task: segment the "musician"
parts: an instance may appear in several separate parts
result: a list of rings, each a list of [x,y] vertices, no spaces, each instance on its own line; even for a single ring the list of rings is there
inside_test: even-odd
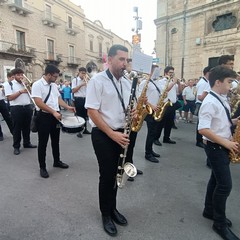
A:
[[[45,67],[45,72],[41,79],[37,80],[32,87],[32,95],[36,104],[38,108],[37,122],[38,136],[38,158],[40,170],[40,176],[44,178],[50,177],[46,168],[46,151],[49,135],[51,139],[52,152],[54,161],[53,166],[54,167],[65,169],[69,167],[66,163],[63,163],[60,159],[59,141],[60,139],[60,124],[61,116],[60,112],[59,105],[66,109],[70,111],[75,112],[75,108],[67,105],[62,99],[57,87],[55,83],[59,75],[60,70],[54,65],[49,65]]]
[[[208,183],[205,199],[205,207],[203,213],[204,218],[213,219],[213,230],[224,239],[229,240],[240,240],[230,229],[232,225],[231,221],[226,216],[225,212],[227,199],[230,194],[232,187],[232,182],[229,164],[229,152],[232,151],[238,152],[239,143],[231,141],[232,135],[230,130],[232,123],[236,124],[237,119],[230,120],[230,108],[226,96],[230,89],[232,80],[236,77],[235,72],[222,66],[218,66],[211,70],[209,75],[209,79],[211,90],[209,94],[204,99],[199,112],[199,120],[198,131],[203,135],[205,146],[205,150],[212,168],[210,179]]]
[[[156,139],[154,140],[158,140],[160,138],[162,130],[164,127],[164,132],[163,143],[174,144],[177,142],[170,139],[171,131],[174,125],[175,112],[178,107],[176,106],[178,105],[177,98],[177,94],[180,94],[182,90],[180,82],[175,76],[174,78],[174,68],[171,66],[167,66],[164,70],[164,76],[165,77],[160,80],[160,88],[161,92],[165,91],[165,88],[169,77],[171,79],[167,89],[167,97],[164,101],[170,100],[172,104],[172,106],[168,106],[163,117],[158,126]]]
[[[154,152],[153,149],[153,143],[156,137],[156,129],[159,122],[155,121],[153,117],[151,115],[147,115],[145,119],[145,120],[147,124],[147,134],[145,146],[145,159],[151,162],[157,163],[160,161],[155,157],[160,157],[160,154]],[[156,65],[152,65],[150,77],[146,94],[148,100],[147,104],[150,105],[153,110],[154,111],[158,110],[158,106],[157,106],[159,99],[161,95],[161,92],[159,84],[159,80],[153,79],[151,79],[155,69],[159,67]],[[141,82],[139,87],[139,91],[142,92],[147,80],[146,79]]]
[[[4,84],[5,94],[10,103],[10,110],[13,123],[13,141],[14,155],[20,155],[21,138],[21,134],[23,137],[23,148],[36,148],[36,145],[31,144],[30,137],[30,126],[33,110],[31,99],[27,91],[22,82],[23,78],[24,70],[17,68],[12,70],[14,76],[14,80],[11,81],[12,85],[8,83]]]
[[[74,101],[77,115],[83,118],[84,118],[85,122],[85,126],[84,124],[85,129],[83,132],[83,134],[90,134],[90,133],[87,129],[87,119],[88,121],[87,111],[85,107],[84,108],[86,97],[87,81],[86,68],[80,66],[78,76],[72,80],[72,92],[74,95]],[[82,138],[83,137],[81,132],[76,135],[80,138]]]
[[[113,236],[117,235],[117,229],[114,222],[120,225],[127,225],[127,220],[123,215],[118,212],[116,196],[117,195],[116,176],[119,157],[123,147],[126,147],[129,143],[128,135],[123,133],[125,124],[125,111],[128,104],[131,90],[131,83],[122,76],[127,64],[128,54],[128,49],[121,45],[114,45],[109,49],[108,58],[109,69],[105,71],[98,73],[92,77],[88,84],[85,107],[88,109],[88,113],[92,127],[92,143],[98,161],[100,174],[99,183],[99,196],[100,210],[102,215],[103,227],[106,232],[110,235]]]

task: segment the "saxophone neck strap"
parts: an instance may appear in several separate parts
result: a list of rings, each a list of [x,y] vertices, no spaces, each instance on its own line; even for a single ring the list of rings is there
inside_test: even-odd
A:
[[[161,92],[157,85],[156,85],[152,79],[148,80],[155,86],[159,94],[160,96],[161,94]]]

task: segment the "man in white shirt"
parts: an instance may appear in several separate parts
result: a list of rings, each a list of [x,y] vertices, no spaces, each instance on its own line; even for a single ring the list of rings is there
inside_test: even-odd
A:
[[[36,148],[37,146],[31,144],[30,139],[30,125],[33,111],[33,107],[32,102],[27,90],[24,86],[22,82],[24,73],[22,69],[13,69],[12,72],[14,76],[14,80],[11,81],[11,85],[8,83],[4,84],[5,94],[10,103],[10,107],[11,115],[13,123],[13,146],[15,155],[20,155],[20,148],[21,136],[23,136],[23,148]]]

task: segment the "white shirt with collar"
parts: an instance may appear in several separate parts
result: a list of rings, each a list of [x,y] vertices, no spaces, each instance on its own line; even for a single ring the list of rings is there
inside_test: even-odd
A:
[[[208,94],[203,101],[199,111],[199,121],[198,130],[205,129],[210,129],[217,135],[225,139],[226,139],[230,140],[232,136],[230,128],[231,127],[231,123],[230,123],[225,109],[222,105],[217,98],[210,94]],[[211,90],[214,93],[218,96],[221,101],[229,111],[230,113],[230,107],[227,100],[227,97],[225,96],[220,95],[215,92]],[[203,135],[203,139],[211,141],[204,136]]]
[[[15,80],[11,80],[12,84],[11,86],[8,82],[5,82],[4,87],[5,92],[5,96],[7,97],[13,94],[25,89],[23,85]],[[32,103],[29,95],[27,94],[29,93],[22,93],[15,99],[11,101],[9,101],[10,105],[11,106],[24,105],[28,105]]]
[[[32,97],[42,98],[43,103],[46,98],[49,92],[50,86],[44,78],[42,76],[42,78],[33,83],[32,90]],[[55,83],[51,83],[51,91],[48,99],[46,103],[46,105],[56,111],[60,111],[58,99],[60,95],[57,85]],[[37,106],[37,110],[41,110],[38,108]]]
[[[3,88],[0,88],[0,100],[4,100],[5,98],[5,96],[3,92]]]
[[[93,76],[88,83],[86,98],[85,108],[89,108],[97,110],[100,114],[109,127],[115,130],[120,128],[124,128],[125,122],[125,114],[120,100],[117,92],[111,80],[107,75],[105,70]],[[127,108],[129,101],[130,94],[131,90],[131,85],[129,81],[123,77],[118,80],[113,76],[113,80],[117,86],[118,90],[124,101],[125,109]],[[90,123],[92,127],[97,127],[90,118]]]
[[[203,102],[199,100],[198,97],[200,94],[201,96],[203,92],[205,92],[209,93],[211,89],[209,82],[205,77],[202,77],[199,81],[196,86],[197,91],[196,98],[196,103],[201,103]]]
[[[150,81],[149,81],[146,94],[149,103],[155,106],[158,104],[160,96],[161,96],[161,92],[159,84],[159,80],[155,80],[154,82],[156,85],[156,86]],[[147,81],[146,79],[144,80],[142,80],[139,86],[139,95],[141,94],[144,88]],[[160,92],[160,94],[158,91],[156,87],[157,86]]]
[[[165,98],[164,102],[165,102],[169,99],[173,104],[176,103],[177,99],[178,85],[176,84],[175,83],[169,92],[168,90],[167,98]],[[160,86],[162,94],[163,94],[164,90],[165,90],[168,79],[165,76],[164,78],[159,80],[160,82]],[[169,84],[173,82],[173,80],[171,80]]]
[[[196,99],[195,92],[195,88],[197,87],[193,86],[192,88],[189,86],[188,86],[184,88],[182,94],[184,96],[186,96],[186,100],[190,101],[194,101]]]
[[[79,90],[78,91],[74,93],[74,97],[84,97],[85,99],[86,95],[86,91],[87,87],[85,84],[85,86],[81,86]],[[82,84],[83,83],[85,83],[85,81],[78,76],[78,77],[73,79],[72,82],[72,89]]]

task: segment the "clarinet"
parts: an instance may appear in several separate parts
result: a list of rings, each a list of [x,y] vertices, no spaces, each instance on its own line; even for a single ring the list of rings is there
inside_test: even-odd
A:
[[[137,174],[137,169],[132,163],[126,162],[125,163],[128,147],[123,147],[119,157],[116,178],[116,182],[115,186],[117,185],[120,189],[124,186],[126,182],[129,177],[135,177]],[[137,83],[139,78],[135,77],[134,77],[132,81],[130,98],[129,99],[129,103],[127,107],[125,115],[125,119],[124,134],[130,135],[131,131],[132,120],[131,113],[133,109]]]

